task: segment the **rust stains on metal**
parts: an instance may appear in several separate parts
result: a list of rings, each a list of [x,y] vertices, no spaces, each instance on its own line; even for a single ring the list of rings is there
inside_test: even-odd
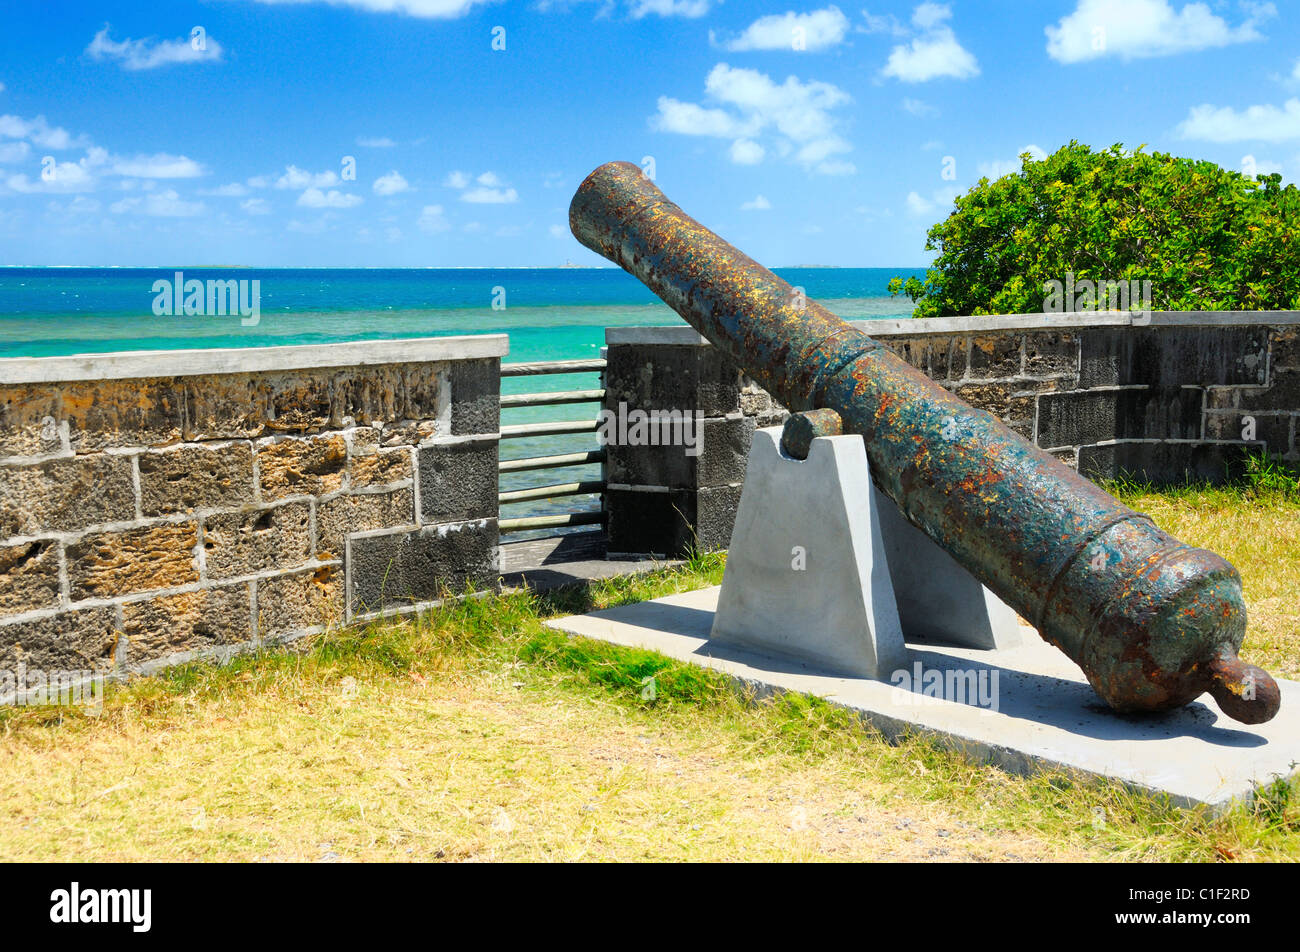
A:
[[[1209,691],[1228,715],[1251,724],[1266,721],[1279,709],[1278,687],[1266,673],[1237,659],[1247,620],[1239,576],[1232,566],[1216,554],[1183,544],[1014,432],[987,412],[969,405],[686,215],[632,163],[615,162],[599,167],[580,185],[570,207],[570,228],[580,241],[638,278],[792,411],[834,410],[845,432],[863,436],[874,480],[910,520],[1081,666],[1096,692],[1118,711],[1159,711],[1182,705]],[[807,415],[794,427],[828,423],[828,416]]]

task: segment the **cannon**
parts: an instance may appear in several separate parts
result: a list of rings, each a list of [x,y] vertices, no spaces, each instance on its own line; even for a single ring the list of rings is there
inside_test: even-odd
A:
[[[817,411],[802,430],[806,439],[830,426],[863,437],[873,480],[909,520],[1080,666],[1095,692],[1117,713],[1156,712],[1183,706],[1208,691],[1226,715],[1251,725],[1272,719],[1280,705],[1280,689],[1267,672],[1238,658],[1247,623],[1239,572],[1221,556],[1180,542],[982,409],[969,405],[864,333],[811,300],[683,212],[635,164],[613,161],[594,170],[579,186],[568,210],[571,230],[580,242],[638,278],[706,338],[794,413]],[[834,411],[840,421],[829,425],[826,411]]]

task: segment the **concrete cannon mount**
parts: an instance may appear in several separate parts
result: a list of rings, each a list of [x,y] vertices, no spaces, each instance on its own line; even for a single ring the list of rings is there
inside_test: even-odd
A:
[[[1043,767],[1058,767],[1117,780],[1185,806],[1207,805],[1217,812],[1252,796],[1256,785],[1296,773],[1300,764],[1300,683],[1279,679],[1282,697],[1280,714],[1264,725],[1246,726],[1225,717],[1208,695],[1181,709],[1160,715],[1124,716],[1115,714],[1094,693],[1075,664],[1028,629],[1019,646],[995,651],[908,642],[904,684],[839,674],[783,656],[759,652],[710,639],[720,586],[547,622],[550,627],[575,635],[659,652],[669,657],[719,671],[762,695],[789,690],[817,696],[850,710],[891,739],[909,731],[926,733],[975,760],[1023,774]],[[963,700],[951,699],[954,681],[975,685]],[[948,698],[927,695],[930,686],[941,681]]]
[[[546,623],[559,631],[653,651],[721,672],[762,695],[789,690],[815,695],[853,711],[888,737],[921,731],[979,761],[1022,773],[1046,766],[1113,778],[1186,806],[1205,805],[1218,810],[1252,795],[1256,785],[1294,774],[1300,764],[1300,682],[1280,681],[1281,713],[1263,725],[1245,726],[1225,716],[1208,694],[1186,707],[1158,715],[1119,716],[1097,696],[1074,661],[1018,623],[1012,612],[901,516],[891,501],[873,489],[860,439],[842,436],[814,439],[807,461],[792,460],[778,449],[779,427],[755,433],[730,557],[722,586]],[[789,560],[793,548],[806,556],[811,574]]]

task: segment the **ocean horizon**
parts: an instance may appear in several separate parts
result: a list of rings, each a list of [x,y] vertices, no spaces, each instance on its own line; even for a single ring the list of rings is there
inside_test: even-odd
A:
[[[636,279],[617,268],[272,268],[181,266],[161,268],[0,267],[0,357],[31,357],[130,351],[307,344],[467,334],[506,333],[512,339],[509,360],[555,360],[594,356],[603,344],[605,327],[685,323]],[[848,320],[907,318],[911,302],[888,295],[888,279],[925,273],[920,269],[803,266],[773,270],[812,298]],[[205,281],[224,278],[256,284],[258,313],[247,326],[237,314],[155,314],[156,281],[174,282],[177,272]]]

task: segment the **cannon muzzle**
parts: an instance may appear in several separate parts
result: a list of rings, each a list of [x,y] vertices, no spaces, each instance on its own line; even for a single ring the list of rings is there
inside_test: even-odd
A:
[[[966,403],[686,215],[631,162],[602,165],[582,182],[570,206],[570,228],[581,243],[632,273],[793,412],[829,408],[840,416],[844,432],[862,435],[877,486],[917,526],[1080,666],[1095,691],[1117,712],[1160,711],[1186,704],[1208,691],[1227,715],[1250,724],[1272,719],[1281,701],[1277,686],[1266,672],[1237,658],[1247,624],[1240,577],[1233,566],[1213,552],[1185,545],[1013,431],[989,413]]]

